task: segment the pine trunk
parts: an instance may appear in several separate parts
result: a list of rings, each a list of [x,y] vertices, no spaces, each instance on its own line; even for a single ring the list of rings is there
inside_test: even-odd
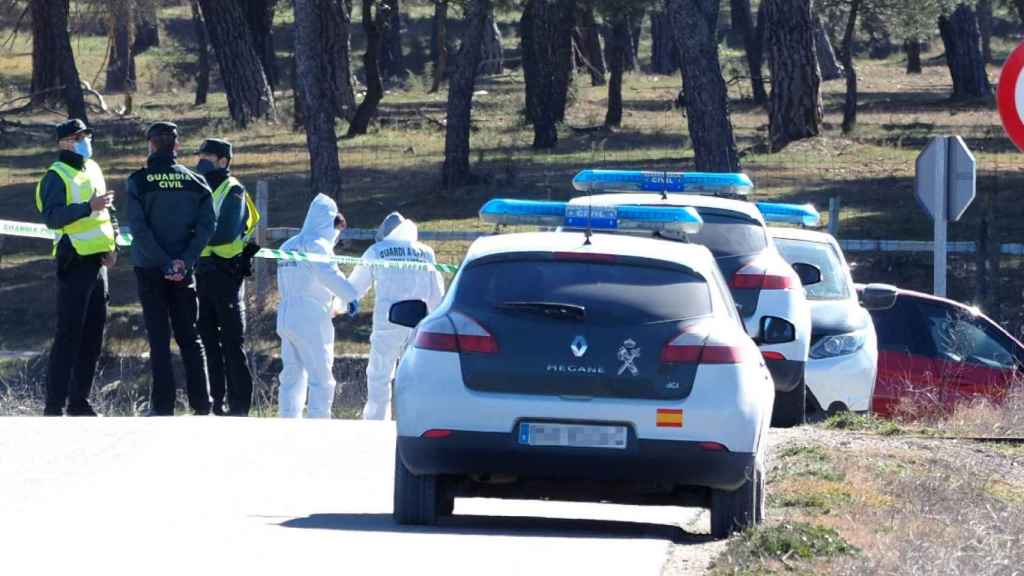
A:
[[[335,116],[349,121],[354,117],[356,110],[356,103],[351,70],[351,0],[316,0],[317,8],[323,19],[323,33],[320,39],[321,44],[323,73],[327,79],[328,95]]]
[[[384,16],[380,23],[382,37],[380,51],[380,70],[384,78],[405,78],[407,71],[404,61],[402,49],[401,24],[401,0],[382,0],[379,9]]]
[[[848,17],[840,51],[840,57],[846,73],[846,89],[842,127],[844,134],[852,133],[856,129],[857,119],[858,91],[856,70],[853,58],[853,49],[855,40],[856,24],[862,0],[851,0]]]
[[[993,11],[992,0],[978,0],[977,5],[977,15],[981,39],[982,56],[984,64],[988,64],[992,62],[992,53],[991,46],[993,18]]]
[[[456,66],[449,85],[447,108],[447,121],[445,139],[445,158],[442,170],[442,183],[450,189],[473,181],[469,166],[472,100],[475,87],[476,72],[480,64],[481,52],[477,47],[481,45],[487,32],[487,20],[492,11],[490,0],[468,0],[464,8],[465,30],[459,51],[456,55]]]
[[[574,0],[527,0],[521,21],[521,50],[526,87],[526,101],[527,115],[534,127],[533,147],[538,149],[553,148],[557,143],[557,123],[564,119],[572,62],[572,50],[571,30],[574,18]]]
[[[953,99],[962,100],[989,97],[992,92],[982,56],[980,32],[976,15],[972,9],[965,4],[960,4],[950,17],[942,16],[939,20],[939,29],[945,48],[947,65],[949,69],[953,85]]]
[[[31,84],[32,104],[36,105],[56,101],[60,98],[61,78],[61,62],[58,54],[61,44],[59,31],[51,30],[52,20],[49,12],[54,3],[47,0],[31,0],[30,7],[33,35],[32,70]],[[57,2],[63,5],[65,22],[67,17],[67,2]]]
[[[666,10],[650,12],[651,32],[651,73],[663,75],[673,75],[680,67],[680,61],[671,25],[671,20]]]
[[[209,46],[206,29],[197,0],[191,0],[192,19],[198,54],[198,67],[196,83],[195,105],[198,106],[206,104],[209,87],[210,77]]]
[[[629,31],[630,43],[627,51],[626,68],[627,71],[634,71],[639,69],[639,48],[642,32],[642,25],[645,13],[642,10],[635,13],[631,12],[629,18]]]
[[[922,47],[920,40],[912,39],[906,41],[904,47],[907,57],[907,74],[921,74],[923,70],[921,57]]]
[[[711,172],[739,172],[740,165],[729,112],[727,88],[722,74],[719,60],[717,35],[720,4],[719,0],[668,0],[668,7],[674,30],[686,33],[681,34],[678,41],[682,52],[683,80],[686,98],[688,128],[694,149],[696,170]]]
[[[383,85],[379,57],[383,41],[382,29],[386,27],[386,21],[388,17],[388,10],[379,7],[375,16],[373,12],[374,0],[362,0],[362,22],[366,40],[366,50],[364,56],[364,66],[366,81],[366,94],[357,109],[346,136],[350,138],[367,133],[370,121],[376,114],[379,104],[383,97]]]
[[[585,61],[581,63],[587,70],[591,77],[592,86],[601,86],[605,84],[605,74],[606,70],[601,43],[599,29],[595,20],[593,6],[578,4],[576,35],[579,39],[577,43],[580,50],[579,56]]]
[[[1024,0],[1013,0],[1013,4],[1019,19],[1024,24]]]
[[[245,15],[238,0],[199,0],[209,39],[217,58],[231,117],[238,126],[245,127],[255,119],[262,118],[273,119],[276,113],[274,99],[260,59],[254,47],[251,33],[246,22]]]
[[[811,13],[810,0],[766,0],[766,13],[768,60],[772,81],[772,87],[769,103],[769,131],[772,150],[779,151],[792,141],[818,136],[822,119],[821,79],[814,47],[814,25]]]
[[[246,20],[250,30],[256,52],[259,56],[269,85],[273,89],[279,86],[279,75],[277,69],[273,30],[273,19],[277,0],[245,0],[244,5]]]
[[[134,91],[136,83],[136,73],[134,56],[132,52],[134,13],[134,0],[116,0],[108,4],[109,15],[108,22],[111,38],[106,74],[105,90],[109,93],[114,93]]]
[[[310,156],[311,170],[310,182],[313,195],[321,193],[334,198],[341,206],[342,196],[342,180],[334,122],[335,117],[330,95],[332,87],[324,72],[329,66],[323,62],[322,35],[326,32],[323,23],[326,15],[319,11],[316,0],[294,0],[295,24],[295,56],[297,77],[302,96],[307,144]]]
[[[605,125],[609,127],[617,127],[621,125],[623,113],[622,88],[622,83],[627,54],[630,49],[631,40],[630,36],[629,21],[623,14],[612,21],[612,26],[608,42],[610,76],[608,86],[607,107]]]
[[[448,72],[448,25],[447,21],[448,5],[447,0],[434,0],[435,13],[432,22],[432,37],[431,56],[433,64],[433,79],[430,94],[438,91]]]
[[[137,2],[137,9],[135,12],[135,30],[132,51],[135,55],[141,54],[150,48],[160,46],[158,7],[158,2],[151,0]]]
[[[815,48],[821,75],[823,81],[830,81],[839,79],[843,77],[845,72],[839,63],[828,34],[819,18],[815,16]]]
[[[497,26],[494,13],[492,9],[487,18],[485,25],[485,32],[481,46],[481,60],[479,73],[487,75],[494,75],[502,73],[504,66],[504,53],[502,45],[502,36],[500,30]]]
[[[762,105],[767,102],[767,98],[762,71],[763,60],[762,55],[762,46],[759,36],[759,32],[753,21],[751,6],[750,0],[730,0],[732,26],[742,38],[746,56],[749,72],[753,99],[755,104]]]

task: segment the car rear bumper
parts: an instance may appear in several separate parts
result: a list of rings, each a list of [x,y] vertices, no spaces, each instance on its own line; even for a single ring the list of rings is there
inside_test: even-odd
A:
[[[804,375],[805,362],[791,360],[765,359],[765,363],[771,373],[776,391],[785,392],[789,392],[797,387]]]
[[[527,479],[553,479],[605,481],[657,481],[689,486],[733,490],[743,484],[753,469],[755,454],[703,449],[699,442],[637,439],[631,432],[626,449],[547,447],[530,446],[519,443],[516,435],[511,433],[454,431],[450,436],[443,438],[398,437],[398,450],[403,463],[413,473],[419,475],[510,475]]]

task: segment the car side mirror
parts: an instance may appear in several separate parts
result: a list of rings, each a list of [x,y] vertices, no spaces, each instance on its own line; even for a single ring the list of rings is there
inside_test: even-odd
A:
[[[820,267],[805,263],[795,263],[791,266],[797,274],[803,286],[807,286],[819,283],[822,279]]]
[[[414,328],[428,315],[428,311],[426,303],[420,300],[407,300],[398,302],[392,305],[389,311],[389,321],[394,324],[410,328]]]
[[[796,339],[795,326],[787,320],[776,317],[767,316],[762,319],[760,325],[759,339],[756,343],[759,345],[766,344],[779,344],[791,342]]]
[[[860,302],[863,307],[868,310],[885,310],[890,309],[895,305],[898,295],[896,287],[885,284],[869,284],[860,292]]]

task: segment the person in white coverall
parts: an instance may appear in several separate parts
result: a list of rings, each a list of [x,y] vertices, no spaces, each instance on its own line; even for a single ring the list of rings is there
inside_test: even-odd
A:
[[[432,267],[414,268],[394,268],[357,266],[349,276],[349,280],[360,299],[373,287],[375,295],[370,355],[367,370],[367,400],[363,413],[364,420],[383,420],[390,401],[390,385],[397,362],[413,330],[389,323],[389,312],[392,304],[406,300],[423,300],[431,311],[440,304],[444,293],[444,281],[439,271]],[[361,256],[365,260],[380,260],[402,262],[436,263],[434,250],[418,241],[418,230],[414,222],[406,219],[400,213],[394,212],[387,216],[377,231],[376,242]]]
[[[278,308],[277,331],[282,341],[282,356],[283,368],[280,374],[279,413],[281,417],[300,418],[308,396],[308,418],[330,418],[336,384],[332,372],[334,356],[334,327],[330,319],[348,304],[355,305],[357,292],[334,263],[303,262],[282,260],[278,264],[277,278],[281,301]],[[333,256],[335,246],[345,223],[334,200],[320,193],[311,204],[300,232],[282,245],[280,249]]]

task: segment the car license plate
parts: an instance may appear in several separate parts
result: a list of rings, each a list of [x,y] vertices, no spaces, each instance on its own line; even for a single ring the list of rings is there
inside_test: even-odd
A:
[[[600,448],[625,449],[627,444],[627,428],[623,426],[608,426],[550,423],[521,423],[519,430],[519,443],[532,446],[554,446]]]

